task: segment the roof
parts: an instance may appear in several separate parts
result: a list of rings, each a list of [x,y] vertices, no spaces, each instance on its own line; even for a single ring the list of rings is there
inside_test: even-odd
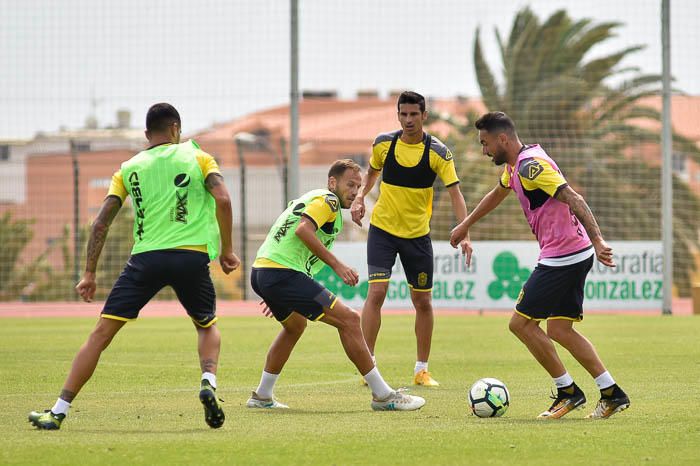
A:
[[[299,102],[300,126],[299,140],[326,141],[330,142],[353,141],[371,141],[379,133],[399,128],[396,115],[395,100],[390,100],[375,98],[362,98],[357,100],[321,99],[304,99]],[[254,113],[229,122],[218,124],[191,137],[202,143],[213,140],[223,140],[232,139],[236,133],[266,129],[289,139],[290,129],[289,106],[284,105]],[[481,112],[484,107],[480,100],[458,99],[440,99],[429,102],[429,106],[432,110],[454,114],[464,114],[469,107]],[[430,128],[436,133],[445,134],[450,128],[446,125],[439,123]]]
[[[333,142],[367,140],[371,141],[379,133],[393,130],[399,127],[396,116],[395,99],[365,98],[354,100],[341,100],[333,98],[304,99],[299,102],[300,126],[300,141]],[[284,105],[253,113],[238,119],[215,125],[192,136],[203,143],[214,140],[231,140],[236,133],[257,131],[264,129],[288,139],[290,134],[289,105]],[[674,95],[672,99],[672,119],[674,128],[678,133],[695,141],[700,141],[700,96]],[[431,99],[428,105],[430,110],[440,113],[446,112],[454,116],[462,116],[470,109],[482,114],[487,110],[481,99],[459,98],[447,99]],[[653,96],[641,99],[641,104],[660,110],[662,105],[661,96]],[[451,129],[445,122],[436,122],[430,127],[431,132],[443,137]],[[636,120],[635,123],[644,128],[658,129],[659,123],[648,120]]]

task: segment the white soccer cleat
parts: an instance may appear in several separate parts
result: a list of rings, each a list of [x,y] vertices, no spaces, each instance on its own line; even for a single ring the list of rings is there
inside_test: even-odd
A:
[[[253,391],[251,395],[246,404],[247,408],[272,409],[288,409],[289,406],[279,402],[273,398],[265,399],[259,398],[257,394]]]
[[[373,399],[371,403],[372,409],[376,411],[413,411],[419,409],[425,405],[425,401],[422,397],[405,394],[401,388],[392,392],[386,399],[382,400]]]

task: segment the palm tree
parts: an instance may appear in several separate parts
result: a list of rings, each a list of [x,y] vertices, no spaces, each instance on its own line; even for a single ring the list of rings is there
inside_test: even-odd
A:
[[[638,68],[622,66],[623,61],[644,47],[637,45],[607,55],[591,58],[591,50],[612,37],[621,24],[615,22],[595,23],[589,19],[575,21],[563,10],[557,11],[543,22],[527,7],[516,14],[508,39],[504,40],[496,29],[495,34],[501,57],[502,76],[498,79],[484,58],[479,29],[475,32],[474,53],[475,69],[484,104],[488,109],[504,111],[514,118],[522,141],[539,143],[555,158],[574,188],[584,196],[595,213],[608,240],[660,240],[661,220],[660,169],[658,163],[638,159],[639,148],[653,144],[658,146],[659,132],[641,127],[639,121],[660,121],[660,112],[639,104],[642,98],[659,94],[660,75],[640,74]],[[691,251],[700,249],[697,232],[700,227],[700,201],[683,181],[674,178],[674,280],[682,294],[688,295],[693,264]],[[475,115],[467,115],[460,119],[449,119],[455,128],[451,140],[456,150],[464,194],[470,208],[495,184],[500,171],[488,166],[479,154],[473,122]],[[473,231],[472,239],[532,238],[526,224],[512,221],[518,209],[514,195],[508,203],[485,219]],[[700,163],[700,151],[693,142],[674,133],[674,151],[688,155]],[[443,195],[438,202],[436,212],[449,210]],[[446,238],[446,230],[435,230],[436,237]]]

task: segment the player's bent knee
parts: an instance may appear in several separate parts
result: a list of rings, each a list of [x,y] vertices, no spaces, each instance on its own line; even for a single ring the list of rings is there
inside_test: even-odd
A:
[[[102,350],[106,348],[111,342],[114,337],[124,324],[122,321],[115,321],[107,319],[100,319],[90,335],[89,340],[91,344]]]
[[[413,304],[416,311],[419,312],[426,313],[430,313],[433,311],[431,299],[427,299],[421,298],[422,299],[413,300]]]
[[[289,318],[282,323],[284,330],[290,334],[298,336],[301,336],[305,330],[307,326],[307,319],[298,314],[293,313]]]
[[[89,339],[91,345],[103,351],[112,341],[114,335],[106,332],[102,329],[95,329],[90,336]]]
[[[376,282],[369,284],[367,299],[374,300],[384,300],[386,295],[388,291],[388,282]]]
[[[304,320],[300,322],[295,322],[294,324],[289,326],[285,326],[285,330],[292,334],[296,335],[301,336],[305,330],[307,326],[307,324],[306,320]]]
[[[516,314],[515,313],[509,322],[509,329],[513,334],[517,335],[521,335],[525,332],[525,328],[529,321],[523,317]]]
[[[509,323],[509,328],[510,332],[517,335],[521,329],[521,326],[517,323],[512,320]]]
[[[336,315],[340,323],[343,328],[350,328],[355,327],[359,328],[361,320],[360,313],[353,309],[343,304],[340,307],[336,306],[333,310],[337,311]]]
[[[572,335],[572,331],[571,327],[562,327],[558,326],[548,325],[547,330],[547,334],[549,338],[555,341],[560,342],[566,342]]]

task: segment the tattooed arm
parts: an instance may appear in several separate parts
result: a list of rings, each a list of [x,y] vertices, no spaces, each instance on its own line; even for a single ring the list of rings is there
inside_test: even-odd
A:
[[[86,266],[83,278],[76,287],[76,290],[85,302],[90,302],[94,296],[96,288],[96,270],[99,258],[107,236],[109,228],[113,220],[121,208],[121,199],[116,196],[110,195],[105,200],[102,205],[97,217],[93,223],[88,241],[87,252]]]
[[[582,224],[593,244],[598,260],[605,265],[611,267],[615,266],[613,258],[612,250],[606,242],[603,237],[598,224],[591,210],[582,196],[575,192],[568,184],[555,195],[556,199],[567,204],[571,211]]]

